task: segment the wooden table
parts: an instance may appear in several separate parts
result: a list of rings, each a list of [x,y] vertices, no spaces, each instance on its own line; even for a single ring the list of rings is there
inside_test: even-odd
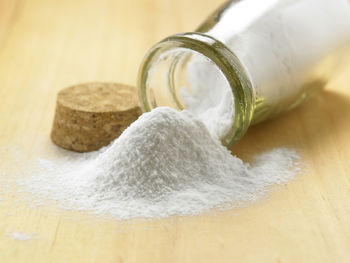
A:
[[[350,262],[350,66],[334,78],[325,90],[297,109],[274,120],[252,127],[242,141],[231,150],[245,160],[252,154],[276,146],[291,146],[301,151],[307,171],[286,186],[277,188],[265,198],[250,207],[223,212],[211,212],[200,216],[177,218],[148,222],[137,220],[125,222],[98,219],[81,213],[65,211],[52,212],[52,208],[31,208],[24,204],[8,200],[0,201],[0,262],[180,262],[299,262]],[[28,158],[36,157],[42,154],[56,154],[58,150],[50,141],[49,136],[55,105],[55,96],[58,90],[69,85],[91,81],[114,81],[135,85],[138,67],[143,55],[155,42],[173,33],[192,30],[222,1],[208,0],[127,0],[0,0],[0,147],[14,146]],[[36,232],[35,238],[27,241],[16,240],[8,234],[17,231],[28,233]],[[0,174],[2,165],[10,161],[9,157],[3,153],[0,157]]]

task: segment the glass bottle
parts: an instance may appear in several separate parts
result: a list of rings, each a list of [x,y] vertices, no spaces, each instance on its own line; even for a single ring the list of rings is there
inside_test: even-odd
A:
[[[239,0],[227,2],[219,8],[194,32],[173,35],[157,43],[146,55],[140,67],[138,87],[140,106],[144,112],[159,106],[168,106],[179,110],[188,109],[200,118],[213,136],[221,140],[223,144],[229,147],[243,136],[250,125],[266,120],[295,107],[316,90],[324,86],[332,74],[342,63],[350,37],[350,3],[346,0]]]

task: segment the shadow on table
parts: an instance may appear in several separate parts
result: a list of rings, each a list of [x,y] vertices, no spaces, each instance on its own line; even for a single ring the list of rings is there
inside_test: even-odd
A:
[[[326,147],[330,140],[331,135],[335,134],[340,140],[342,136],[349,136],[350,131],[345,128],[350,122],[350,99],[342,94],[327,90],[323,90],[311,98],[295,109],[276,118],[250,127],[245,136],[236,144],[231,147],[232,154],[237,155],[245,161],[250,161],[253,156],[260,153],[276,147],[291,147],[302,151],[307,150],[316,150],[320,147]]]

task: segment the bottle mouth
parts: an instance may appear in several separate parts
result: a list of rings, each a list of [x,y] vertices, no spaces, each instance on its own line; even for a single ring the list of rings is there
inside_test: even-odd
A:
[[[167,106],[179,110],[187,109],[201,119],[208,129],[212,136],[220,140],[224,146],[230,147],[244,135],[251,122],[254,107],[254,103],[251,82],[239,60],[225,45],[212,37],[201,33],[185,33],[168,37],[157,44],[147,53],[140,67],[138,83],[138,91],[140,107],[144,111],[150,111],[154,108],[161,106]]]

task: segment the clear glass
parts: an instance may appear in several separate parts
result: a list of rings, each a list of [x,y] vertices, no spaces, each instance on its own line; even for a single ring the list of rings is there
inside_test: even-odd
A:
[[[347,45],[350,39],[350,6],[347,0],[243,0],[228,2],[215,11],[195,32],[184,33],[171,36],[156,44],[146,55],[140,67],[138,85],[140,106],[144,112],[159,106],[168,106],[179,110],[188,109],[202,119],[213,136],[221,140],[223,144],[229,147],[243,136],[249,126],[275,116],[296,106],[316,90],[322,88],[337,68],[342,65],[343,53],[349,51]]]

